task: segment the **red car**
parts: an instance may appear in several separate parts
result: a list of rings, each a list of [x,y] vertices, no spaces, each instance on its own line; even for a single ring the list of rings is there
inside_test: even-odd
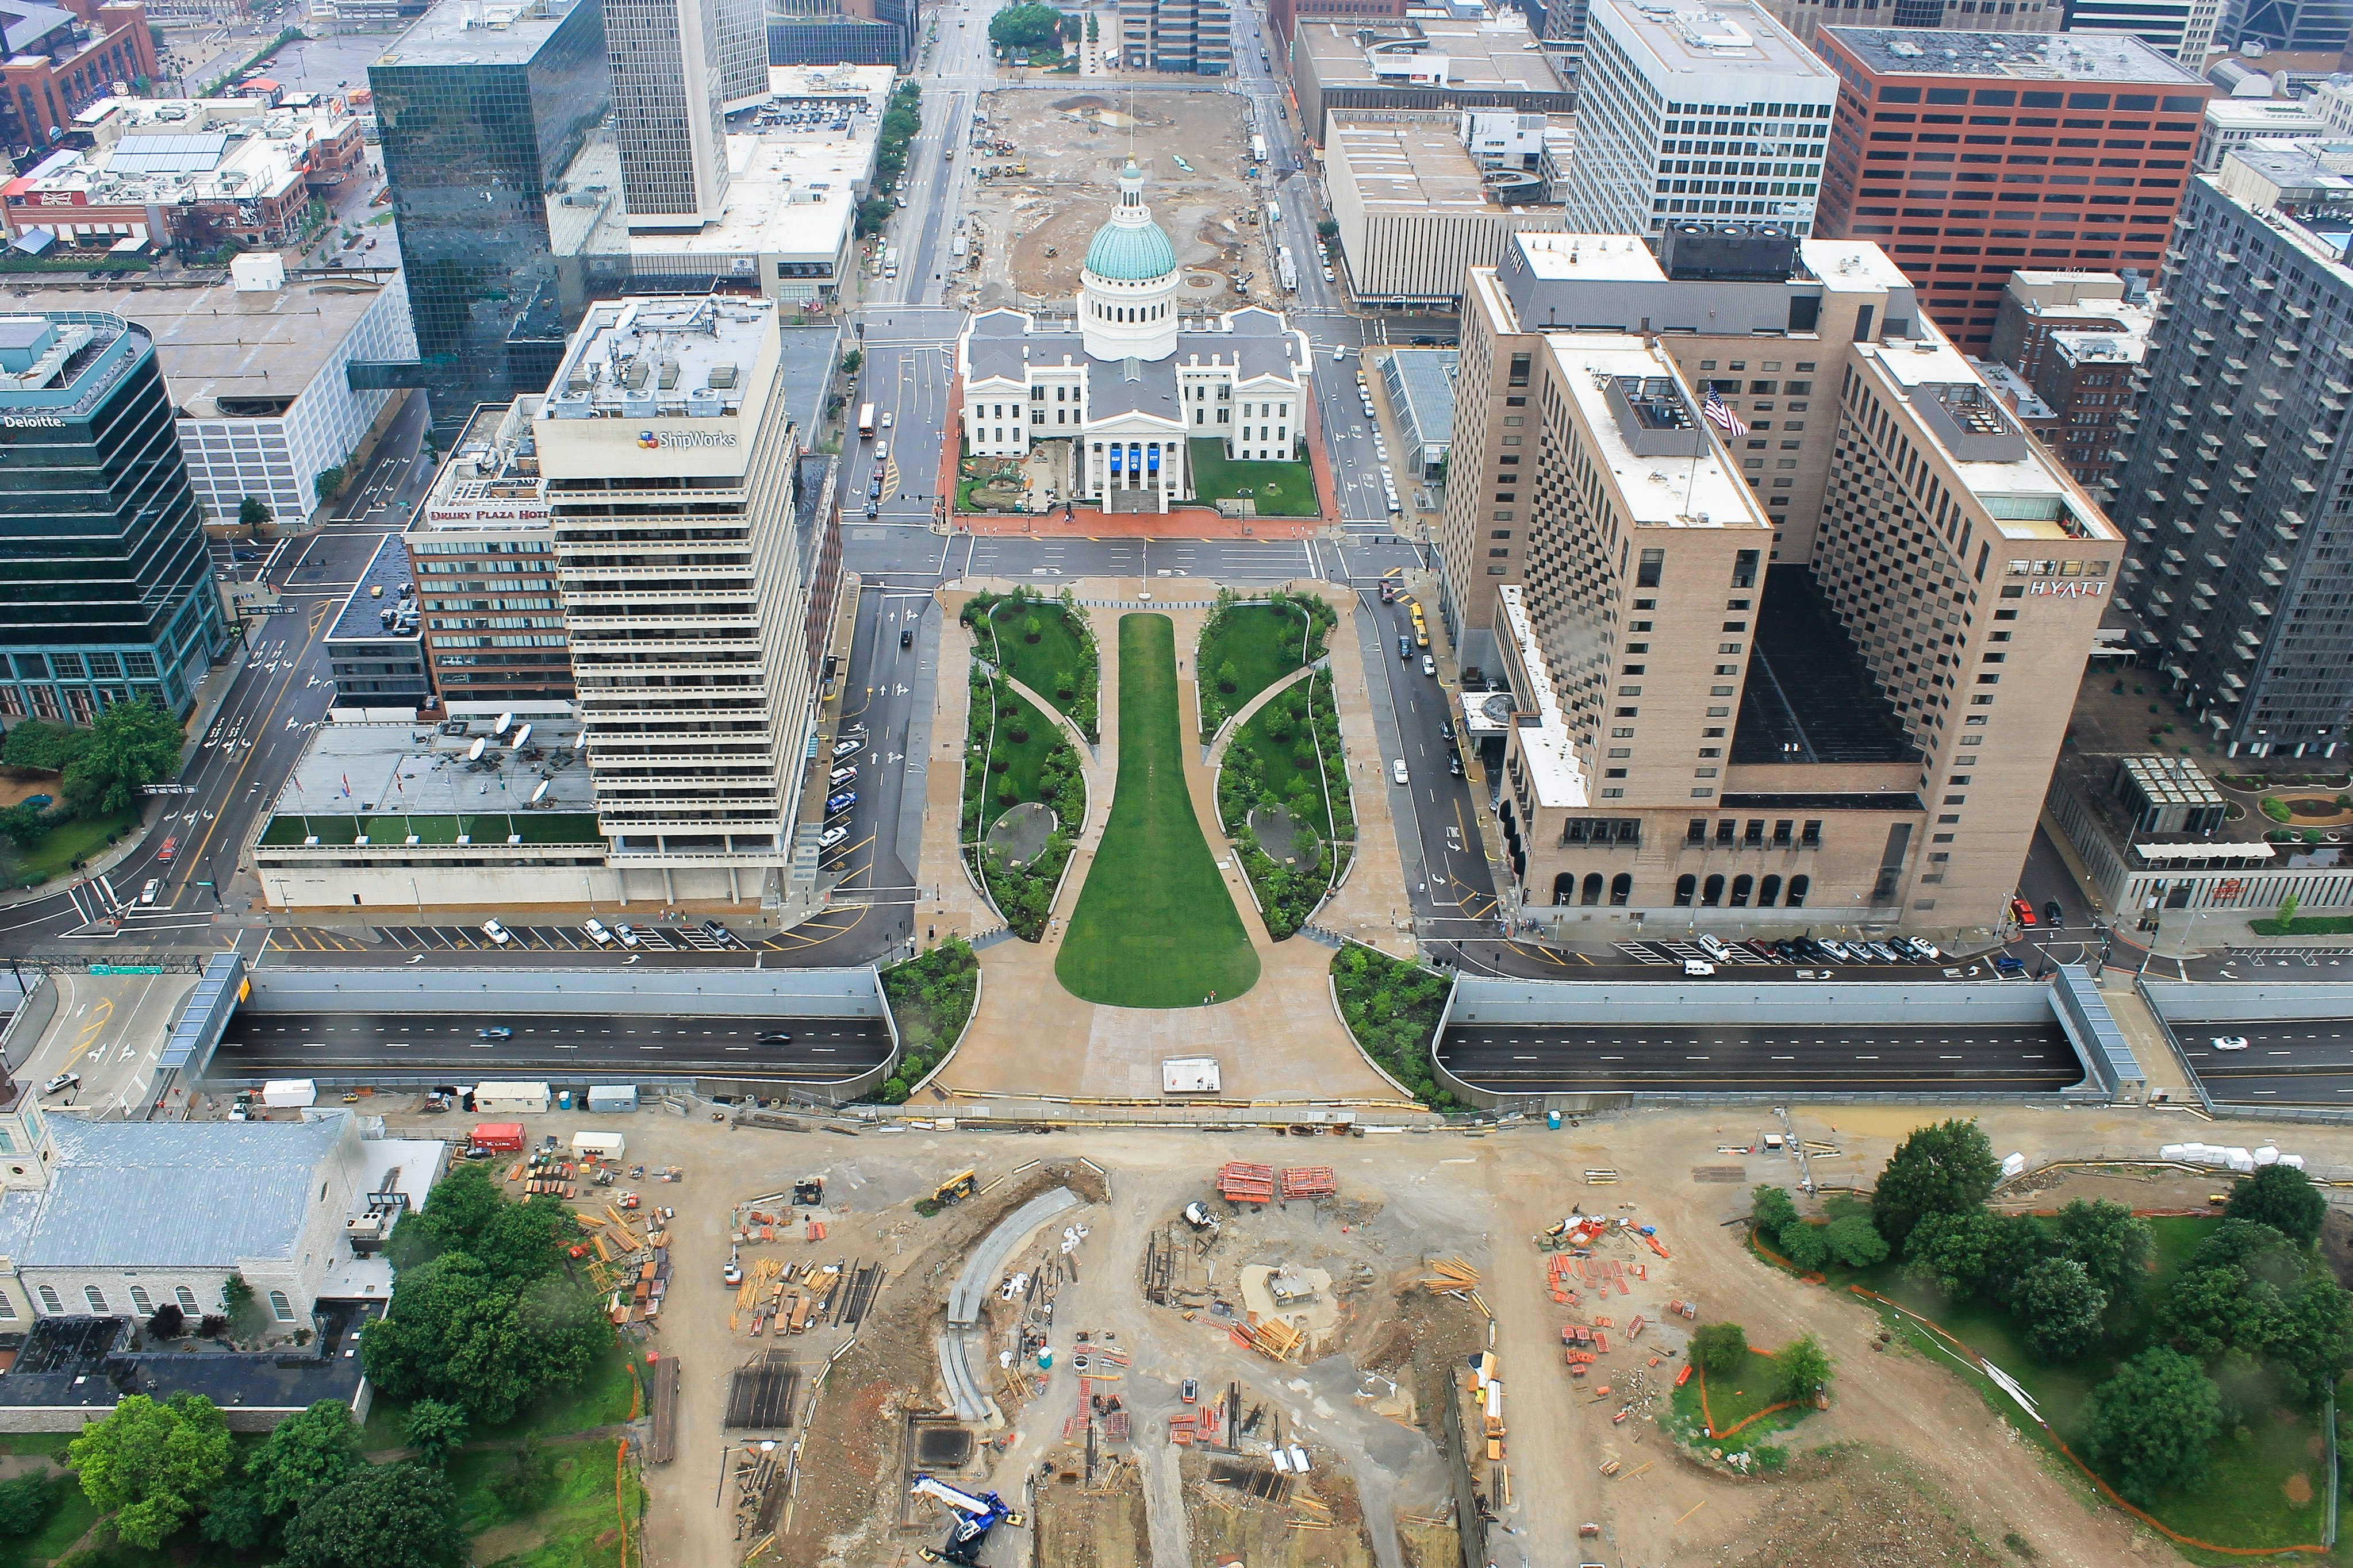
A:
[[[2011,913],[2021,927],[2033,927],[2036,923],[2036,916],[2031,904],[2021,897],[2014,897],[2010,901]]]
[[[174,859],[176,852],[176,837],[167,837],[158,854],[158,860],[164,862],[170,862]]]

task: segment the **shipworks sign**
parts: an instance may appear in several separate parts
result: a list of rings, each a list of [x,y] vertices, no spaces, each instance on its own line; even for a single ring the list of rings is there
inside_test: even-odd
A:
[[[638,437],[638,445],[641,449],[653,450],[696,448],[732,448],[737,445],[737,434],[733,430],[717,430],[689,427],[684,429],[641,428]]]

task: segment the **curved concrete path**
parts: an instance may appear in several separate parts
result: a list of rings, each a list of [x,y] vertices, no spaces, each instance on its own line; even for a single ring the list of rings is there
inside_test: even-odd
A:
[[[1221,767],[1223,757],[1234,736],[1261,708],[1293,686],[1327,666],[1328,658],[1293,670],[1257,693],[1240,710],[1229,718],[1206,749],[1204,763],[1213,774]]]

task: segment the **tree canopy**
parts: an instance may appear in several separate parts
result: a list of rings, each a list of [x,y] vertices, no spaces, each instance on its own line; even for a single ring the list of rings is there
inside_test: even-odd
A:
[[[1810,1402],[1827,1387],[1832,1376],[1831,1360],[1815,1335],[1807,1334],[1788,1344],[1774,1355],[1783,1398]]]
[[[386,1253],[396,1270],[407,1270],[449,1251],[462,1251],[482,1264],[494,1277],[521,1284],[554,1272],[563,1261],[565,1240],[577,1240],[578,1226],[560,1199],[542,1194],[518,1203],[505,1196],[482,1163],[458,1164],[433,1188],[424,1207],[404,1215],[387,1243]]]
[[[1048,5],[1030,3],[1006,6],[992,16],[987,32],[992,44],[1008,50],[1041,51],[1059,49],[1063,22],[1061,14]]]
[[[2124,1364],[2111,1380],[2095,1390],[2087,1405],[2085,1420],[2086,1446],[2122,1495],[2146,1506],[2161,1492],[2194,1485],[2204,1476],[2208,1446],[2221,1426],[2221,1401],[2214,1384],[2195,1360],[2163,1347],[2151,1347]]]
[[[429,1397],[461,1407],[472,1421],[493,1426],[511,1419],[523,1402],[547,1387],[575,1384],[588,1373],[599,1352],[611,1343],[611,1330],[596,1301],[579,1287],[556,1277],[523,1282],[505,1279],[466,1253],[450,1251],[398,1275],[391,1310],[363,1340],[363,1361],[369,1376],[385,1394],[397,1399]]]
[[[1873,1221],[1892,1247],[1903,1247],[1914,1226],[1929,1215],[1967,1213],[1984,1205],[1999,1177],[2000,1163],[1988,1139],[1974,1121],[1955,1119],[1915,1130],[1891,1156],[1875,1184],[1872,1204]]]
[[[2081,1264],[2094,1285],[2113,1300],[2136,1293],[2145,1278],[2155,1244],[2148,1226],[2121,1203],[2076,1199],[2062,1206],[2054,1225],[2059,1253]]]
[[[2293,1241],[2308,1246],[2318,1239],[2327,1212],[2327,1200],[2302,1169],[2276,1163],[2261,1168],[2237,1184],[2229,1197],[2225,1212],[2229,1216],[2266,1224]]]
[[[1771,1184],[1761,1184],[1752,1190],[1751,1224],[1768,1240],[1774,1238],[1786,1225],[1799,1217],[1797,1207],[1787,1189]]]
[[[2083,1264],[2070,1258],[2046,1258],[2029,1268],[2019,1280],[2011,1306],[2026,1331],[2029,1349],[2040,1359],[2055,1363],[2074,1358],[2097,1342],[2103,1331],[2102,1317],[2109,1298],[2092,1280]]]
[[[248,1471],[259,1487],[263,1509],[273,1517],[292,1514],[312,1497],[340,1483],[365,1463],[361,1452],[358,1427],[345,1404],[324,1399],[280,1423],[248,1461]]]
[[[145,1394],[127,1394],[104,1419],[89,1424],[68,1446],[68,1466],[77,1472],[90,1505],[111,1517],[116,1532],[127,1543],[152,1550],[181,1527],[227,1474],[233,1447],[225,1418],[209,1399],[182,1393],[159,1405]]]
[[[106,709],[82,735],[63,769],[63,785],[68,797],[79,808],[113,814],[137,806],[144,785],[169,781],[178,775],[185,733],[179,721],[154,701],[143,700],[118,702]]]
[[[1735,1374],[1743,1369],[1750,1352],[1744,1328],[1735,1323],[1704,1324],[1693,1334],[1689,1348],[1689,1359],[1704,1372],[1720,1375]]]
[[[2005,1300],[2015,1283],[2040,1256],[2044,1238],[2035,1221],[2023,1215],[2000,1215],[1980,1207],[1961,1212],[1926,1215],[1912,1229],[1904,1246],[1908,1273],[1930,1277],[1946,1294],[1958,1300],[1984,1297]]]
[[[457,1406],[429,1398],[417,1400],[407,1412],[404,1427],[404,1436],[421,1462],[438,1468],[462,1444],[469,1423],[464,1411]]]
[[[304,1507],[285,1531],[285,1568],[451,1568],[466,1560],[466,1540],[459,1523],[457,1500],[448,1483],[435,1471],[414,1464],[399,1463],[364,1467]]]

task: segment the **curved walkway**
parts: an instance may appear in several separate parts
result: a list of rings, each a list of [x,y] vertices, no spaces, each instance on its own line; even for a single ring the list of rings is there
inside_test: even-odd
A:
[[[1071,718],[999,667],[992,667],[1016,695],[1030,704],[1061,730],[1081,761],[1087,798],[1085,817],[1078,831],[1082,840],[1091,826],[1099,829],[1109,803],[1111,771]]]
[[[1295,669],[1262,689],[1227,720],[1205,751],[1204,764],[1213,774],[1221,767],[1223,757],[1233,737],[1262,707],[1293,686],[1328,666],[1328,656]]]

